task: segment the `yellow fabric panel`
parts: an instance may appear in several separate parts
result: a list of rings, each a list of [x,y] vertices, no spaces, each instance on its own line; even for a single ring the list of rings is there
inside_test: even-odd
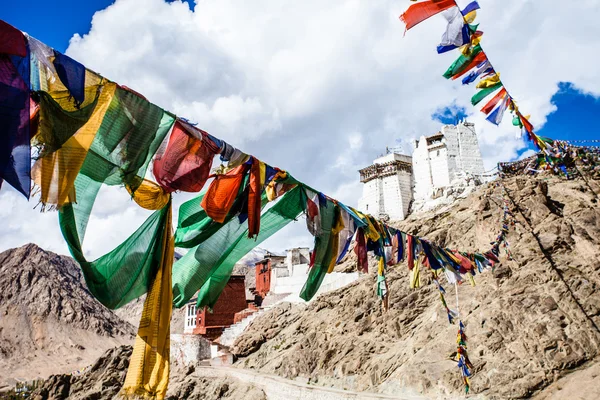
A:
[[[379,240],[380,236],[372,222],[370,218],[369,218],[364,214],[357,210],[353,208],[350,209],[360,218],[367,223],[367,226],[365,230],[365,234],[366,238],[371,240],[375,242],[375,241]]]
[[[130,186],[126,186],[126,188],[136,203],[141,207],[148,210],[161,210],[168,202],[171,196],[166,192],[165,192],[161,186],[156,183],[146,179],[144,179],[134,192]]]
[[[378,270],[378,274],[379,276],[383,276],[385,271],[385,262],[383,257],[379,257]]]
[[[332,234],[330,240],[330,244],[332,248],[331,254],[333,254],[327,273],[333,272],[337,259],[339,251],[339,237],[340,233],[345,227],[342,215],[338,207],[338,212],[336,212],[336,220],[334,225],[331,230]]]
[[[45,205],[49,204],[54,205],[58,208],[67,203],[76,202],[74,187],[74,182],[81,168],[89,149],[115,93],[116,84],[109,83],[104,85],[98,98],[98,102],[89,120],[70,138],[56,151],[36,161],[32,169],[32,178],[41,191],[40,202]],[[68,111],[73,111],[73,104],[63,92],[59,92],[56,97],[52,96],[62,108]],[[86,91],[86,102],[88,98],[88,93],[96,95],[99,87],[88,87]],[[40,120],[40,129],[44,129],[44,122]]]
[[[420,288],[421,284],[420,279],[420,270],[421,260],[420,262],[421,257],[419,256],[415,259],[415,264],[413,269],[411,272],[410,287],[411,289]]]
[[[465,21],[470,24],[474,22],[477,16],[477,14],[476,10],[474,10],[465,15],[464,17]]]
[[[500,73],[496,73],[482,80],[478,83],[476,87],[480,89],[488,88],[495,85],[500,82]]]
[[[139,325],[138,331],[124,385],[121,392],[125,396],[132,398],[140,397],[161,400],[165,398],[169,381],[170,359],[170,326],[173,296],[172,291],[172,269],[174,254],[174,245],[171,222],[172,218],[172,205],[168,204],[169,209],[162,242],[163,250],[163,258],[146,299]]]

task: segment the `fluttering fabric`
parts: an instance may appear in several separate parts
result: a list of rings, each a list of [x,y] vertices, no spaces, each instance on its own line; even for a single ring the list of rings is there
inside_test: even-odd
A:
[[[82,247],[88,222],[97,195],[102,185],[125,185],[131,192],[135,192],[142,184],[149,162],[174,122],[173,117],[158,107],[130,92],[117,87],[109,107],[88,151],[74,185],[78,203],[66,203],[60,210],[61,229],[73,256],[80,264],[89,289],[106,307],[115,309],[147,292],[153,277],[157,270],[157,263],[161,258],[155,253],[160,252],[160,234],[165,225],[165,210],[157,211],[131,236],[122,244],[109,253],[93,262],[86,261]]]
[[[27,42],[22,32],[4,21],[0,20],[0,54],[11,55],[22,57],[28,57]]]
[[[502,87],[502,83],[500,82],[487,88],[483,89],[479,91],[472,97],[471,102],[474,106],[478,104],[488,96],[496,91]]]
[[[491,113],[489,115],[486,119],[490,122],[496,125],[500,124],[505,113],[508,107],[510,100],[510,98],[505,98],[505,99],[501,101],[499,106]]]
[[[55,50],[54,53],[54,59],[53,64],[60,79],[65,86],[78,104],[83,103],[85,96],[84,92],[85,86],[86,69],[82,64],[71,58]]]
[[[206,210],[208,216],[216,222],[223,223],[235,200],[247,170],[246,165],[241,165],[224,174],[217,175],[209,187],[206,196],[203,197],[201,206]]]
[[[467,5],[462,11],[461,13],[465,16],[471,13],[476,10],[480,9],[480,7],[477,1],[473,1]]]
[[[255,247],[297,218],[302,212],[305,205],[305,198],[300,187],[295,187],[283,196],[270,208],[261,216],[262,225],[259,233],[252,239],[248,238],[248,229],[243,230],[237,237],[233,244],[222,256],[215,270],[208,279],[202,286],[198,294],[198,299],[197,306],[200,307],[206,306],[212,308],[215,304],[230,278],[234,267],[237,262]]]
[[[493,110],[500,101],[504,100],[507,96],[507,92],[505,88],[503,88],[491,99],[481,110],[481,112],[487,115]]]
[[[462,46],[470,42],[470,35],[468,26],[465,23],[464,18],[457,6],[443,12],[442,14],[448,22],[447,28],[443,35],[439,46],[438,47],[438,53],[442,53]]]
[[[456,74],[452,76],[452,80],[455,80],[463,76],[470,71],[480,65],[486,61],[487,61],[487,57],[485,53],[481,52],[480,52],[471,60],[459,70]]]
[[[463,78],[462,83],[464,86],[473,82],[483,74],[493,71],[493,69],[490,63],[487,60],[476,68],[478,69],[470,72],[467,76]]]
[[[77,201],[74,186],[75,180],[84,162],[88,152],[115,94],[116,86],[113,82],[100,86],[93,86],[85,90],[88,98],[95,98],[91,103],[77,106],[70,100],[70,95],[66,92],[58,92],[51,94],[44,92],[37,92],[40,106],[38,128],[32,142],[39,148],[39,154],[33,168],[32,175],[35,183],[40,190],[40,201],[44,206],[51,205],[61,208],[64,204]]]
[[[467,67],[477,55],[481,53],[481,47],[478,45],[473,48],[471,52],[467,55],[461,54],[448,69],[443,75],[445,78],[449,79],[463,71],[467,68]]]
[[[306,301],[309,301],[317,292],[329,268],[332,259],[337,255],[333,253],[334,247],[334,243],[338,239],[332,234],[332,230],[336,222],[336,211],[339,207],[328,199],[323,200],[319,203],[319,230],[315,236],[312,267],[310,269],[308,278],[299,296]]]
[[[495,85],[500,82],[501,82],[499,73],[495,73],[481,80],[476,86],[476,88],[482,89],[491,87]]]
[[[248,177],[239,190],[233,206],[222,224],[211,219],[203,208],[199,206],[201,198],[208,194],[204,194],[181,205],[176,238],[176,246],[191,248],[188,252],[174,264],[173,275],[174,305],[178,307],[184,306],[196,292],[201,289],[198,301],[199,306],[213,306],[227,281],[235,264],[253,248],[292,221],[305,210],[306,202],[304,190],[301,186],[294,186],[295,180],[288,176],[284,180],[292,189],[280,197],[261,217],[261,230],[255,240],[247,238],[248,228],[247,218],[241,222],[239,216],[245,202],[247,190]],[[263,207],[268,201],[264,191],[260,201]]]
[[[169,212],[167,207],[155,212],[129,237],[112,251],[93,261],[87,261],[83,253],[81,242],[77,234],[76,204],[67,204],[59,211],[60,226],[74,259],[80,264],[87,286],[96,299],[109,309],[117,309],[147,292],[162,261],[163,257],[161,245],[167,225]]]
[[[168,386],[170,367],[170,327],[173,299],[171,274],[174,256],[174,250],[171,221],[172,217],[171,205],[170,201],[164,208],[164,225],[159,242],[155,244],[159,250],[158,268],[153,278],[151,287],[145,300],[135,342],[122,392],[125,396],[139,396],[145,398],[161,400],[165,398]]]
[[[357,269],[365,273],[368,273],[368,256],[366,246],[366,241],[363,228],[359,228],[356,233],[356,235],[354,251],[357,256]]]
[[[165,152],[158,152],[153,162],[153,173],[156,180],[167,192],[181,191],[188,192],[199,192],[203,187],[209,176],[214,157],[220,150],[204,131],[198,130],[182,121],[176,121],[169,137]]]
[[[30,196],[30,153],[30,103],[29,88],[21,73],[28,75],[28,62],[24,66],[27,71],[19,71],[14,62],[14,58],[19,56],[10,56],[6,54],[0,54],[0,187],[3,181],[7,182],[27,198]],[[22,50],[18,43],[3,43],[4,50],[16,53]],[[9,40],[20,42],[16,39],[11,39],[11,35],[7,33],[2,25],[0,33]]]
[[[456,6],[455,0],[427,0],[412,5],[399,17],[406,24],[406,30],[408,30],[425,20],[443,11]]]

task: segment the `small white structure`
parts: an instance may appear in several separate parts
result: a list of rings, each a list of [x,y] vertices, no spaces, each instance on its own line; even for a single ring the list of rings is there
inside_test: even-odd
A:
[[[408,213],[412,197],[413,186],[412,157],[393,152],[374,160],[373,165],[360,170],[360,178],[363,185],[363,195],[358,204],[358,209],[374,216],[384,221],[391,220],[403,220]]]
[[[484,167],[478,143],[476,131],[473,123],[462,122],[457,125],[444,125],[439,133],[427,137],[423,136],[416,142],[412,158],[415,184],[414,197],[416,202],[425,201],[439,197],[445,188],[452,187],[455,181],[467,179],[484,174]]]
[[[310,254],[308,248],[294,248],[287,251],[287,256],[285,264],[280,264],[271,270],[270,294],[277,295],[288,295],[278,300],[278,302],[285,301],[293,303],[306,303],[300,297],[300,293],[306,282],[309,272],[309,266]],[[358,272],[348,273],[333,272],[326,275],[319,289],[313,299],[316,299],[320,294],[335,290],[347,285],[355,281],[359,278]]]

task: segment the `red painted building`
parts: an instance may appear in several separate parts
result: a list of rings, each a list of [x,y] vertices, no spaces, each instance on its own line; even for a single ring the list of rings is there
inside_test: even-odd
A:
[[[211,313],[206,307],[196,313],[196,326],[192,333],[202,335],[212,340],[220,336],[223,330],[234,323],[236,314],[248,308],[245,289],[245,279],[244,275],[232,275],[216,303]]]
[[[255,265],[256,271],[255,280],[256,286],[254,292],[263,300],[270,291],[271,277],[271,258],[257,262]]]

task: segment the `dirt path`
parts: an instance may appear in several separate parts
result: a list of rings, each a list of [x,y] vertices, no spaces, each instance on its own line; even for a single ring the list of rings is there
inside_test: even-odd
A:
[[[362,399],[369,400],[374,399],[421,400],[429,398],[416,394],[412,394],[408,392],[396,395],[390,395],[343,390],[323,387],[302,383],[276,376],[258,373],[253,371],[230,367],[198,367],[196,373],[205,376],[209,376],[220,377],[227,376],[236,378],[244,382],[250,383],[262,389],[266,393],[268,400],[349,400]]]

